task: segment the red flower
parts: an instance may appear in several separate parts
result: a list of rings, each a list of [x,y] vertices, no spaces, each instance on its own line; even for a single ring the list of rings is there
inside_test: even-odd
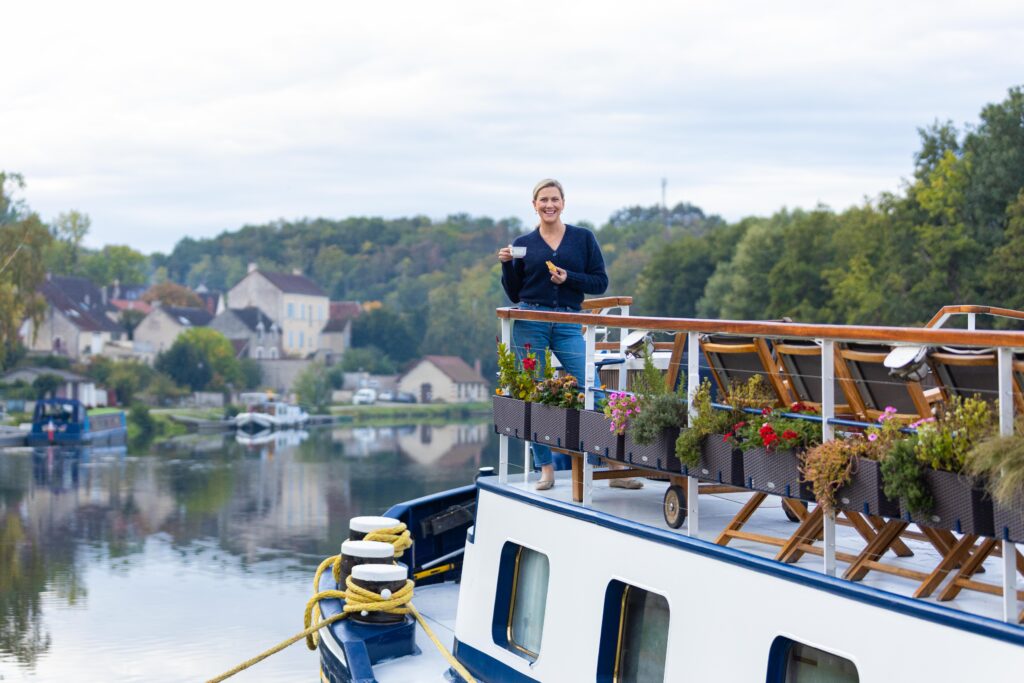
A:
[[[791,405],[791,412],[798,412],[806,410],[806,406],[800,402],[796,402]]]
[[[734,425],[734,429],[737,429],[742,427],[746,425],[746,421],[743,421],[739,422]]]
[[[525,343],[524,346],[525,351],[526,351],[528,354],[531,348],[531,344],[529,343]]]
[[[771,413],[771,409],[767,407],[766,407],[762,409],[761,413],[763,416],[767,416]]]
[[[734,436],[734,432],[729,432],[723,436],[723,442],[728,442],[729,439]]]
[[[792,430],[787,429],[783,432],[782,437],[788,440],[793,440],[799,438],[799,434]]]
[[[522,363],[525,370],[533,372],[532,371],[536,368],[537,362],[534,358],[524,358]]]
[[[766,423],[760,428],[759,433],[760,435],[764,436],[767,434],[775,434],[773,427],[769,424]]]

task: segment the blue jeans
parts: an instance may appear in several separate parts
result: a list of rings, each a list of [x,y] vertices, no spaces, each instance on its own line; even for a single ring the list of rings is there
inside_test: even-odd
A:
[[[513,325],[512,340],[515,356],[521,361],[526,355],[525,345],[530,344],[530,352],[535,354],[538,364],[538,376],[542,376],[545,357],[545,349],[549,348],[561,364],[563,372],[575,376],[582,388],[585,378],[585,341],[579,324],[553,323],[533,321],[516,320]],[[549,446],[534,443],[532,447],[535,467],[554,464],[555,469],[571,469],[571,457],[560,453],[552,453]],[[517,307],[526,310],[561,312],[579,312],[565,307],[555,308],[521,302]]]

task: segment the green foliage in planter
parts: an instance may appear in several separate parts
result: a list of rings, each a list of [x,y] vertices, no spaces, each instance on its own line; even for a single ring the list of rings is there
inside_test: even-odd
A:
[[[503,343],[498,342],[499,386],[495,393],[526,401],[532,401],[536,390],[536,384],[538,365],[535,354],[530,351],[529,345],[525,347],[526,354],[520,364],[514,353]],[[545,366],[550,369],[550,362]]]
[[[1014,501],[1024,497],[1024,419],[1017,419],[1015,427],[1015,433],[1010,436],[1001,436],[995,435],[975,445],[969,453],[967,467],[967,472],[984,478],[994,499],[1004,506],[1010,506]]]
[[[541,404],[576,410],[581,409],[584,404],[584,394],[580,392],[577,380],[574,376],[566,374],[555,377],[549,377],[537,385],[534,400]]]
[[[786,450],[817,445],[822,442],[822,430],[820,422],[792,417],[785,417],[782,413],[790,413],[802,415],[818,415],[817,410],[812,407],[797,403],[792,405],[788,411],[773,409],[764,409],[761,416],[752,415],[734,424],[732,430],[726,434],[729,441],[746,452],[758,448],[764,448],[769,451]]]
[[[694,397],[695,415],[690,418],[688,429],[682,431],[676,441],[675,452],[680,461],[690,466],[697,465],[700,459],[702,440],[711,435],[720,435],[731,431],[732,426],[743,419],[744,415],[742,409],[746,407],[760,408],[773,401],[771,390],[762,381],[760,376],[754,375],[745,384],[734,384],[731,388],[729,400],[733,410],[718,410],[713,407],[711,382],[705,379],[700,385]]]
[[[638,402],[639,413],[631,419],[633,439],[639,444],[646,445],[654,442],[666,428],[686,426],[687,421],[687,407],[685,399],[685,388],[681,385],[679,391],[672,391],[666,385],[661,373],[654,365],[651,356],[644,358],[644,369],[635,386]]]
[[[956,473],[963,471],[968,460],[968,456],[974,445],[988,437],[993,431],[993,417],[989,405],[978,396],[965,399],[954,397],[942,412],[938,414],[936,420],[919,424],[918,431],[917,456],[925,464],[935,469]]]
[[[885,495],[892,499],[900,499],[904,507],[915,513],[926,513],[933,509],[934,501],[924,479],[923,463],[919,459],[916,452],[918,443],[917,436],[896,442],[888,454],[880,463],[880,467]]]
[[[850,482],[854,455],[860,455],[860,451],[866,451],[871,442],[858,438],[852,439],[834,439],[809,449],[801,457],[801,473],[803,480],[811,484],[816,501],[828,514],[835,510],[835,497],[837,490]]]

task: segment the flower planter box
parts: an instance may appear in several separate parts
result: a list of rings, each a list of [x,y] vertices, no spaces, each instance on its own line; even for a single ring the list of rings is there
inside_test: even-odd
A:
[[[930,469],[926,469],[924,474],[926,483],[930,490],[935,503],[933,511],[924,514],[912,513],[900,507],[903,517],[917,524],[947,529],[961,533],[994,536],[993,511],[992,502],[979,481],[970,476]]]
[[[632,437],[632,431],[627,429],[624,439],[624,461],[637,466],[675,473],[681,473],[682,469],[681,463],[675,455],[675,444],[680,432],[679,428],[666,428],[651,444],[645,445],[637,444]]]
[[[810,484],[801,480],[800,469],[800,461],[796,450],[790,449],[769,451],[761,446],[743,452],[743,472],[746,479],[746,488],[791,498],[813,501],[814,499]]]
[[[531,408],[530,425],[531,440],[538,443],[554,447],[567,448],[574,450],[578,447],[580,416],[579,411],[570,409],[533,403]]]
[[[1024,543],[1024,495],[1018,495],[1008,507],[993,501],[994,537],[1004,540],[1009,540],[1016,543]]]
[[[493,396],[493,419],[495,432],[500,435],[527,440],[530,434],[531,408],[531,403],[513,398],[501,396]]]
[[[836,491],[836,505],[841,509],[889,518],[899,517],[900,513],[899,501],[890,499],[884,495],[879,462],[855,456],[852,469],[851,482]]]
[[[699,479],[738,486],[745,486],[742,451],[736,448],[724,439],[724,435],[714,434],[704,438],[701,444],[701,454],[699,463],[694,466],[687,466],[687,474]]]
[[[580,410],[579,435],[578,451],[622,461],[624,449],[624,435],[618,435],[611,431],[612,421],[601,412]]]

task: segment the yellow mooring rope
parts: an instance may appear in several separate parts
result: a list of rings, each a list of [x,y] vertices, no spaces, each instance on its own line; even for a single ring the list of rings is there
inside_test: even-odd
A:
[[[324,559],[319,566],[314,577],[314,596],[307,602],[304,613],[304,630],[218,676],[211,679],[206,683],[219,683],[267,658],[305,637],[308,649],[316,650],[319,630],[354,613],[369,612],[382,612],[390,614],[412,615],[448,662],[467,683],[476,683],[474,678],[440,641],[412,603],[415,582],[407,580],[405,586],[387,598],[354,584],[351,575],[346,580],[346,590],[333,590],[318,591],[322,573],[332,566],[336,583],[340,576],[341,554]],[[395,546],[395,556],[399,557],[412,545],[410,535],[405,524],[369,533],[364,540],[389,542]],[[321,620],[318,601],[331,598],[345,600],[343,611],[337,615]]]

